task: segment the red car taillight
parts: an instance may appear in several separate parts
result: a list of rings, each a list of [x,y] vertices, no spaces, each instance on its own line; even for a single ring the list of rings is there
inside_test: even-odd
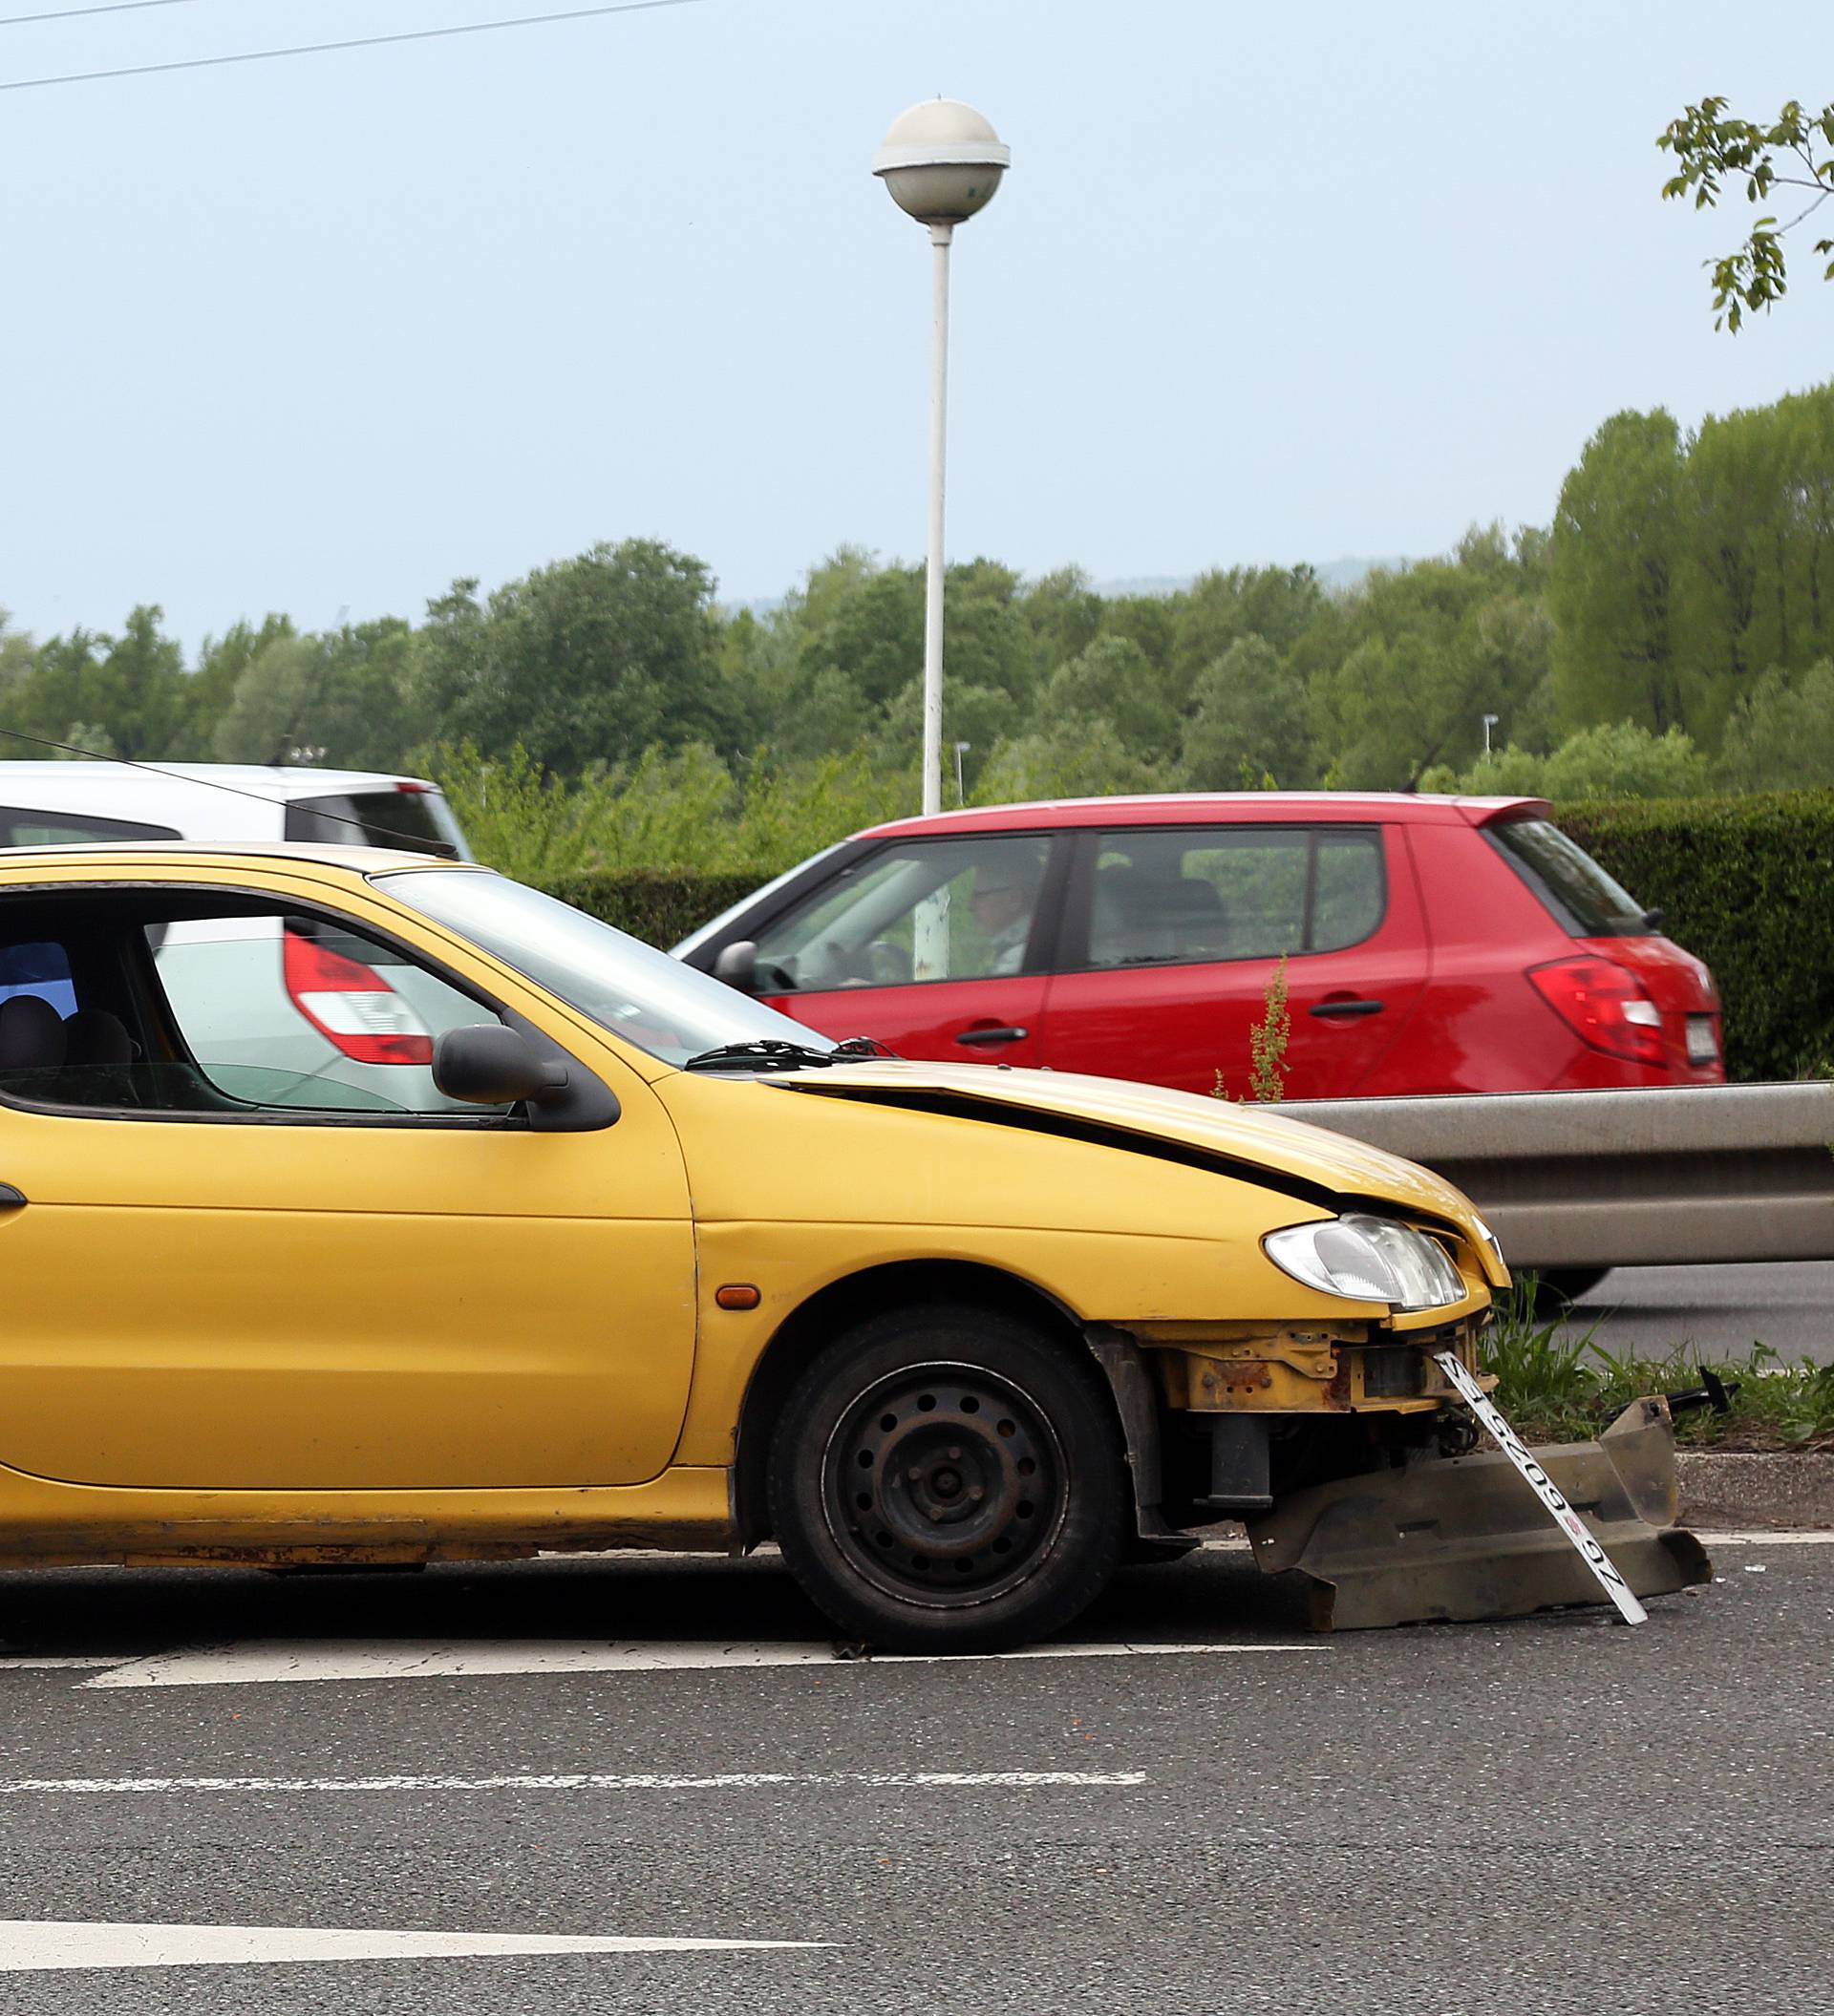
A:
[[[384,1065],[425,1065],[432,1060],[433,1043],[423,1022],[374,968],[335,952],[290,927],[284,932],[283,968],[286,990],[297,1010],[347,1057],[359,1063]]]
[[[1632,972],[1611,961],[1594,956],[1581,956],[1528,969],[1526,976],[1548,1005],[1589,1046],[1606,1053],[1645,1064],[1663,1065],[1670,1061],[1663,1041],[1660,1011]]]

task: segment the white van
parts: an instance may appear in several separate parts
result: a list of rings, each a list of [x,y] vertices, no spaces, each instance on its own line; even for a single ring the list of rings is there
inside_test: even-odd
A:
[[[289,1082],[300,1104],[402,1110],[449,1104],[430,1092],[424,1072],[398,1069],[429,1060],[434,1033],[468,1006],[451,989],[380,941],[360,941],[305,913],[160,922],[147,931],[172,1038],[225,1094],[248,1093],[259,1059],[262,1103],[287,1103]],[[180,839],[243,845],[281,842],[370,845],[470,860],[471,853],[441,792],[430,781],[383,774],[255,766],[162,764],[149,769],[104,761],[0,761],[0,848]],[[57,946],[0,944],[0,1001],[28,992],[46,1000],[66,1022],[70,1052],[100,1043],[95,1064],[130,1061],[109,1050],[128,1039],[72,1019],[76,996]]]
[[[100,761],[0,761],[0,846],[62,845],[91,840],[219,840],[240,844],[275,840],[372,845],[471,859],[460,831],[438,787],[422,779],[374,773],[219,764],[162,764],[148,767]]]

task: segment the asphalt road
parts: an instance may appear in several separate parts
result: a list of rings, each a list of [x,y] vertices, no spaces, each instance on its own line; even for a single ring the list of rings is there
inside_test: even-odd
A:
[[[1678,1348],[1710,1359],[1743,1359],[1757,1342],[1767,1346],[1785,1361],[1834,1362],[1834,1262],[1683,1267],[1627,1267],[1613,1270],[1575,1305],[1570,1321],[1596,1328],[1596,1343],[1614,1352],[1631,1348],[1648,1357],[1660,1357]]]
[[[181,2010],[411,2012],[803,2011],[1581,2012],[1834,2010],[1825,1901],[1834,1873],[1834,1545],[1725,1545],[1715,1585],[1661,1601],[1636,1630],[1591,1614],[1308,1639],[1297,1596],[1236,1552],[1130,1572],[1075,1632],[1078,1643],[1181,1643],[1223,1649],[943,1663],[832,1662],[820,1625],[774,1561],[591,1560],[331,1580],[102,1569],[0,1579],[0,1971],[36,1956],[106,1957],[96,1924],[821,1942],[780,1950],[637,1951],[17,1970],[0,1985],[8,2016]],[[807,1665],[702,1664],[738,1643],[808,1646]],[[678,1670],[644,1670],[605,1638],[688,1643]],[[255,1672],[395,1671],[404,1677],[248,1678]]]

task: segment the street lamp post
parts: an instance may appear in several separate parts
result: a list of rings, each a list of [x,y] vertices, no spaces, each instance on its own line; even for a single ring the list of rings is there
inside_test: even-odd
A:
[[[955,740],[952,745],[954,757],[955,780],[957,785],[958,806],[965,804],[965,794],[963,761],[964,756],[971,748],[971,743],[965,740]]]
[[[1500,715],[1486,711],[1482,717],[1483,732],[1483,752],[1486,758],[1492,753],[1491,730],[1500,722]]]
[[[976,214],[992,198],[1010,160],[1010,152],[982,115],[963,103],[939,97],[911,107],[893,121],[872,165],[902,210],[928,227],[933,249],[928,511],[924,684],[923,811],[935,814],[941,805],[944,531],[949,256],[954,225]]]

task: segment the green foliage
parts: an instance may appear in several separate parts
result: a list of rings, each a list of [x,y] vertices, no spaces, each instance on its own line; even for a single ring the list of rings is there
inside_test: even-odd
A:
[[[702,562],[654,541],[630,539],[532,572],[478,601],[476,581],[460,581],[429,606],[427,625],[420,630],[412,701],[418,715],[444,735],[501,751],[519,743],[548,769],[576,773],[596,762],[630,762],[649,747],[679,748],[698,740],[726,741],[731,726],[719,668],[712,577]]]
[[[1249,1038],[1250,1071],[1247,1101],[1277,1103],[1285,1097],[1285,1075],[1290,1068],[1286,1053],[1291,1037],[1286,956],[1280,956],[1264,988],[1263,1013],[1250,1024]],[[1216,1072],[1210,1095],[1219,1099],[1233,1099],[1222,1069]]]
[[[1564,800],[1680,798],[1697,796],[1709,788],[1710,767],[1687,735],[1673,728],[1659,737],[1634,722],[1618,722],[1580,731],[1546,756],[1535,756],[1511,745],[1480,757],[1463,773],[1435,772],[1430,787],[1481,796],[1533,796]]]
[[[707,875],[682,873],[586,871],[560,877],[543,885],[555,897],[659,948],[667,949],[698,926],[755,890],[761,877],[754,872]]]
[[[1641,902],[1665,912],[1664,932],[1708,963],[1722,992],[1727,1068],[1735,1079],[1776,1079],[1795,1076],[1803,1060],[1825,1052],[1834,1025],[1834,907],[1826,896],[1834,881],[1834,791],[1740,797],[1556,805],[1558,822]]]
[[[1674,640],[1673,588],[1685,468],[1680,432],[1673,418],[1660,409],[1650,414],[1619,413],[1594,435],[1562,486],[1551,541],[1546,597],[1555,626],[1551,669],[1556,702],[1569,722],[1628,717],[1659,733],[1684,717]]]
[[[749,876],[754,885],[850,833],[910,811],[910,780],[881,776],[860,753],[778,768],[766,761],[754,763],[740,783],[704,743],[671,752],[651,747],[631,765],[601,768],[572,781],[544,771],[520,744],[497,758],[469,742],[420,751],[416,766],[441,785],[479,859],[515,878],[546,886],[582,875],[628,879],[652,871]]]
[[[1718,1378],[1731,1400],[1727,1413],[1692,1410],[1675,1418],[1676,1438],[1685,1445],[1768,1449],[1823,1449],[1834,1447],[1834,1368],[1779,1364],[1775,1351],[1759,1343],[1740,1360],[1708,1360],[1682,1346],[1658,1358],[1608,1350],[1596,1342],[1597,1323],[1582,1328],[1539,1310],[1535,1276],[1517,1275],[1482,1343],[1484,1368],[1499,1376],[1494,1397],[1500,1410],[1530,1442],[1585,1440],[1597,1435],[1622,1408],[1643,1395],[1696,1389],[1709,1371]]]
[[[1725,732],[1717,769],[1719,782],[1731,792],[1756,792],[1793,789],[1834,789],[1834,659],[1823,659],[1796,678],[1776,668],[1761,675],[1736,704]]]
[[[1135,756],[1110,723],[1082,716],[1072,716],[1004,744],[981,775],[972,797],[976,803],[1003,803],[1043,798],[1076,797],[1168,789],[1166,772]]]
[[[184,715],[185,679],[180,647],[159,631],[162,611],[155,605],[134,608],[118,638],[78,629],[38,647],[27,664],[22,653],[11,652],[6,683],[0,686],[0,727],[47,741],[78,742],[73,729],[98,726],[113,744],[112,753],[136,760],[165,754]],[[22,741],[7,750],[13,756],[50,755],[55,753]]]
[[[406,698],[413,632],[399,619],[384,619],[329,635],[300,637],[282,627],[251,652],[236,678],[211,737],[210,754],[221,760],[266,764],[303,762],[359,769],[395,768],[407,739]]]
[[[1552,668],[1555,696],[1566,730],[1628,718],[1655,732],[1680,727],[1712,753],[1726,722],[1758,675],[1774,667],[1800,672],[1834,647],[1834,388],[1822,387],[1765,408],[1708,418],[1685,440],[1666,412],[1619,414],[1595,435],[1563,487],[1550,549],[1546,605],[1553,620]],[[1511,739],[1524,739],[1504,709]]]
[[[1303,787],[1316,781],[1308,693],[1304,679],[1258,633],[1242,636],[1195,677],[1181,744],[1181,764],[1184,787],[1203,791],[1238,789],[1244,775],[1276,778],[1286,788]]]
[[[1317,739],[1332,753],[1324,782],[1337,788],[1413,790],[1435,765],[1467,762],[1481,750],[1482,713],[1510,718],[1538,705],[1547,678],[1547,627],[1525,603],[1539,592],[1542,552],[1519,537],[1512,548],[1497,526],[1469,533],[1455,557],[1394,572],[1376,571],[1344,605],[1341,656],[1321,664],[1312,676],[1311,690]]]
[[[1072,719],[1111,726],[1122,746],[1132,754],[1147,761],[1165,753],[1177,741],[1178,716],[1165,690],[1163,678],[1136,641],[1123,637],[1100,637],[1056,668],[1046,689],[1044,717],[1054,723]]]
[[[1797,100],[1788,101],[1769,126],[1725,116],[1726,98],[1709,95],[1687,109],[1657,138],[1656,146],[1674,155],[1676,173],[1662,185],[1664,200],[1693,197],[1695,209],[1716,206],[1726,183],[1743,184],[1748,202],[1755,206],[1768,199],[1774,187],[1813,192],[1809,203],[1781,225],[1774,215],[1759,216],[1745,239],[1730,253],[1711,262],[1716,327],[1737,333],[1747,310],[1768,309],[1788,291],[1782,236],[1820,206],[1834,190],[1834,103],[1811,115]],[[1813,245],[1818,257],[1834,252],[1834,238],[1823,238]],[[1834,279],[1834,260],[1830,260],[1823,279]]]
[[[1249,1098],[1257,1102],[1278,1103],[1285,1095],[1285,1076],[1290,1068],[1286,1055],[1290,1034],[1286,955],[1279,957],[1265,988],[1263,1015],[1251,1024],[1249,1036],[1250,1065]]]

